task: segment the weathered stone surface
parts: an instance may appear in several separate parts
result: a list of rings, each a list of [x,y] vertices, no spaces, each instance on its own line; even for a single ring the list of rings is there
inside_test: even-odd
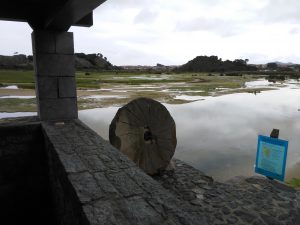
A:
[[[59,97],[62,98],[73,98],[77,96],[76,93],[76,84],[75,77],[58,77],[58,87]]]
[[[210,178],[206,176],[202,173],[198,173],[196,169],[178,160],[174,160],[176,169],[172,172],[167,171],[158,176],[153,177],[158,181],[167,189],[183,200],[195,206],[196,210],[204,213],[209,224],[232,224],[236,225],[245,224],[258,224],[262,225],[285,224],[299,224],[300,212],[296,210],[299,192],[294,189],[276,181],[270,181],[262,177],[252,177],[248,178],[242,177],[236,178],[224,183],[215,182]],[[191,195],[188,199],[186,193],[190,192],[196,194],[194,200]],[[198,192],[202,192],[203,198],[197,198]]]
[[[63,98],[59,99],[53,99],[41,100],[38,102],[39,108],[39,117],[43,120],[56,120],[59,118],[60,120],[69,119],[76,119],[78,116],[77,106],[77,102],[76,98]]]
[[[78,118],[75,73],[75,61],[74,52],[73,33],[67,32],[43,31],[35,31],[32,33],[33,55],[36,83],[36,91],[38,103],[38,115],[40,119],[45,121],[54,120],[74,119]]]
[[[113,202],[108,200],[109,201],[97,201],[94,203],[90,205],[84,205],[83,209],[87,216],[89,220],[91,225],[97,225],[101,224],[106,225],[115,225],[119,224],[126,225],[131,225],[132,223],[127,221],[123,214],[120,210],[118,205],[117,204]]]
[[[29,119],[26,123],[17,120],[14,124],[10,118],[8,124],[0,120],[0,205],[0,224],[30,224],[34,225],[39,224],[40,221],[44,221],[44,224],[50,225],[54,224],[51,206],[51,197],[49,191],[49,183],[47,177],[47,168],[46,153],[43,147],[43,138],[40,123]]]
[[[87,163],[87,164],[91,171],[95,172],[104,171],[106,170],[106,166],[104,164],[97,155],[83,155],[83,157]]]
[[[174,171],[165,171],[153,178],[148,176],[125,157],[101,138],[78,121],[67,122],[63,125],[57,126],[50,122],[42,124],[44,139],[39,150],[45,148],[49,170],[49,175],[54,205],[55,217],[62,224],[125,224],[168,224],[172,225],[187,224],[193,225],[198,224],[232,224],[236,225],[249,224],[258,225],[288,224],[293,225],[300,224],[300,195],[298,191],[275,181],[270,181],[261,177],[241,178],[225,183],[216,182],[206,175],[178,160],[174,160],[175,166]],[[37,161],[38,157],[34,158],[39,151],[35,151],[33,155],[27,153],[33,150],[29,145],[36,144],[34,139],[29,136],[36,133],[42,137],[40,129],[35,129],[39,124],[35,122],[34,126],[21,129],[24,124],[20,123],[18,128],[12,126],[4,128],[0,123],[0,152],[12,152],[2,154],[6,159],[0,156],[0,200],[12,191],[18,191],[17,186],[10,183],[12,177],[16,175],[23,177],[25,170],[19,170],[15,168],[28,168],[29,164],[23,162],[29,160],[28,162]],[[34,194],[40,188],[38,184],[33,182],[37,175],[43,180],[43,173],[39,170],[25,182],[36,184],[31,187]],[[17,146],[19,142],[26,142],[29,147],[24,149],[20,146],[15,149],[10,147]],[[34,195],[28,195],[26,199],[30,199]],[[12,160],[7,160],[10,156]]]
[[[40,31],[33,31],[31,37],[32,35],[32,41],[33,53],[55,53],[55,37],[54,32]]]
[[[148,174],[153,175],[159,173],[159,171],[166,168],[169,164],[171,159],[174,154],[177,142],[176,135],[176,124],[166,108],[160,103],[152,99],[146,98],[139,98],[132,101],[118,110],[118,111],[110,125],[109,134],[110,143],[126,155]]]
[[[59,157],[63,164],[67,173],[76,173],[80,172],[87,171],[87,168],[79,157],[75,154],[66,154],[62,152],[58,152]]]
[[[130,197],[128,196],[138,195],[143,193],[142,189],[125,173],[123,172],[119,172],[117,173],[109,173],[108,172],[107,177],[110,181],[118,190],[124,197]]]
[[[266,224],[271,225],[282,225],[282,223],[277,220],[275,216],[275,218],[272,216],[265,214],[261,213],[263,214],[260,215],[262,219]]]
[[[69,32],[55,32],[55,52],[59,54],[74,54],[74,48],[73,33]]]
[[[56,77],[38,77],[37,79],[37,83],[38,83],[36,91],[38,92],[37,95],[40,100],[54,98],[54,99],[58,98],[58,82]]]
[[[158,183],[142,171],[131,161],[125,156],[84,125],[78,121],[72,121],[60,126],[56,126],[50,122],[44,122],[43,125],[44,132],[51,144],[47,141],[49,148],[53,148],[53,165],[54,168],[61,168],[72,167],[65,161],[64,157],[72,157],[74,154],[79,157],[86,170],[82,172],[75,172],[75,167],[72,171],[58,171],[60,179],[54,178],[55,182],[59,182],[64,193],[68,190],[61,198],[65,198],[63,202],[72,202],[76,206],[71,208],[72,204],[67,204],[68,210],[71,215],[78,213],[78,205],[82,205],[83,211],[82,216],[74,217],[73,221],[84,221],[85,217],[90,224],[107,224],[131,224],[174,224],[205,225],[207,224],[201,212],[195,212],[192,205],[182,201],[166,190]],[[56,147],[58,152],[56,161],[54,155]],[[69,146],[67,153],[63,150],[64,146]],[[65,217],[62,213],[61,221],[65,221]],[[61,207],[66,207],[66,204],[62,204]],[[57,164],[59,161],[61,165]],[[70,183],[68,186],[68,179]]]
[[[249,213],[251,212],[246,212],[248,211],[244,209],[244,210],[239,209],[239,210],[234,211],[234,213],[237,217],[242,218],[240,219],[248,223],[254,222],[253,221],[255,218],[256,220],[256,215],[254,214]]]
[[[104,196],[104,194],[98,186],[96,181],[95,179],[90,173],[86,172],[82,172],[82,173],[71,174],[70,173],[69,178],[77,192],[79,198],[82,203],[87,203],[100,198]]]
[[[34,55],[36,70],[38,76],[47,76],[51,77],[68,76],[74,76],[75,72],[74,61],[74,55],[49,54],[47,53],[36,53],[35,57]]]
[[[153,224],[159,224],[164,220],[159,213],[156,212],[143,198],[139,197],[131,197],[124,200],[118,201],[118,204],[122,212],[132,225],[137,224],[135,225],[142,224],[148,225]]]
[[[114,186],[110,182],[106,177],[104,173],[100,172],[98,172],[94,174],[94,176],[98,185],[105,194],[105,198],[110,199],[117,197],[121,197],[121,196]]]

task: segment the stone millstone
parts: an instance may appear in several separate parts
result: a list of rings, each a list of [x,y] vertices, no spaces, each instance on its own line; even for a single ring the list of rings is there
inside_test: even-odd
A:
[[[132,101],[118,110],[118,111],[110,125],[109,132],[109,139],[111,144],[125,154],[147,173],[151,175],[157,174],[161,170],[165,169],[168,165],[171,159],[174,154],[177,142],[176,135],[176,126],[174,121],[167,109],[160,103],[152,99],[146,98],[139,98]]]

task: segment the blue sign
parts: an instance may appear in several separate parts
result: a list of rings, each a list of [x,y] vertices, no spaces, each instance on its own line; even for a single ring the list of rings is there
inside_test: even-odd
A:
[[[285,174],[286,162],[288,146],[288,141],[270,137],[259,135],[258,138],[257,152],[256,159],[255,172],[278,180],[284,181]]]

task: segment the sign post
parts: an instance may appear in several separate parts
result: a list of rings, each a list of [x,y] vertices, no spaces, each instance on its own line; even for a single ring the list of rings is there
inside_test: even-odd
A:
[[[255,172],[266,176],[270,179],[276,179],[284,182],[286,164],[286,160],[288,147],[288,141],[279,139],[278,138],[279,130],[274,129],[271,134],[271,137],[264,136],[260,135],[258,137],[257,152],[256,159]]]

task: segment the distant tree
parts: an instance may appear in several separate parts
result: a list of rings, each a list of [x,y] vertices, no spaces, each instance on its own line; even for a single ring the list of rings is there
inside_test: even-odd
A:
[[[270,69],[274,70],[278,68],[278,67],[277,63],[271,62],[273,63],[267,63],[267,68]]]
[[[27,57],[28,61],[32,61],[31,62],[33,61],[33,56],[32,55],[28,55]]]

